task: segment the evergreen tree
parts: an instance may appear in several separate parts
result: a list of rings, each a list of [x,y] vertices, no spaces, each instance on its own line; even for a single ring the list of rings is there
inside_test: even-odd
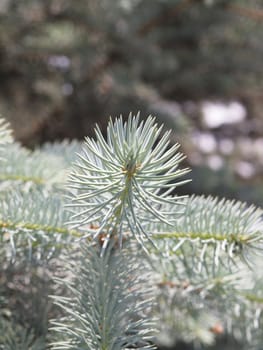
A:
[[[142,349],[187,346],[198,348],[262,349],[262,273],[260,268],[263,230],[262,209],[239,202],[201,196],[177,196],[177,188],[186,182],[185,175],[188,170],[181,167],[183,156],[178,150],[178,145],[169,145],[169,134],[156,124],[154,118],[148,117],[143,123],[138,116],[130,115],[126,123],[120,118],[109,122],[105,139],[98,127],[95,133],[96,139],[86,138],[84,143],[65,143],[48,144],[39,150],[29,151],[12,141],[5,122],[0,124],[1,147],[0,256],[1,261],[0,290],[1,314],[0,349],[57,349]]]

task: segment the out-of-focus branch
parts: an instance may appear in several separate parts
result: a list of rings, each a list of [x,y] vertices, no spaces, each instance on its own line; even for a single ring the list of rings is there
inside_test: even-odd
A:
[[[151,30],[165,23],[170,19],[176,17],[183,10],[189,6],[194,2],[196,2],[193,0],[184,0],[172,8],[167,9],[166,11],[159,16],[152,19],[147,22],[142,26],[139,28],[138,32],[139,36],[144,36],[148,34]]]
[[[263,9],[258,9],[246,7],[235,4],[230,4],[226,6],[227,10],[238,15],[252,19],[252,20],[263,21]]]
[[[170,19],[174,18],[179,15],[182,11],[186,9],[191,5],[200,2],[199,0],[182,0],[181,2],[173,7],[168,9],[163,13],[157,17],[153,18],[140,27],[138,31],[139,36],[145,36],[155,28],[160,26],[166,23]],[[225,7],[226,11],[254,20],[263,20],[263,9],[256,9],[229,3]]]

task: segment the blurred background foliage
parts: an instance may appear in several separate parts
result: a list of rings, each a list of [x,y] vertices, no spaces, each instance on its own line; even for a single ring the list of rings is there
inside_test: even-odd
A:
[[[183,188],[184,193],[206,193],[245,200],[263,206],[263,4],[260,0],[54,0],[0,0],[0,114],[11,122],[17,140],[32,149],[49,141],[78,138],[92,134],[96,122],[105,130],[109,116],[127,115],[131,110],[134,114],[140,109],[142,117],[152,113],[168,128],[173,128],[172,139],[182,144],[182,150],[187,156],[187,161],[193,170],[191,176],[193,181]],[[3,261],[0,276],[1,301],[1,312],[10,323],[4,325],[13,330],[12,320],[25,324],[35,324],[35,334],[46,334],[47,322],[41,323],[38,318],[55,317],[57,310],[50,309],[50,301],[47,295],[54,292],[50,277],[38,265],[31,271],[25,266],[6,267]],[[39,350],[46,347],[45,343],[34,343],[29,334],[25,348]],[[229,344],[223,339],[211,349],[232,349],[240,344]],[[39,304],[36,291],[44,292],[43,304]],[[176,349],[193,349],[182,342]],[[22,155],[14,150],[22,163]],[[49,147],[41,149],[48,154]],[[63,152],[58,146],[57,153]],[[52,266],[49,273],[57,268]],[[34,310],[31,315],[27,310]]]
[[[33,147],[44,142],[67,138],[80,138],[91,134],[96,121],[104,128],[109,115],[115,116],[140,110],[143,115],[153,114],[174,131],[174,139],[180,142],[193,170],[192,176],[194,180],[185,191],[199,193],[211,193],[253,201],[259,204],[263,203],[262,177],[263,173],[263,92],[262,88],[263,72],[262,58],[263,48],[263,6],[260,0],[152,0],[33,0],[0,0],[0,113],[11,122],[16,138],[25,145]]]

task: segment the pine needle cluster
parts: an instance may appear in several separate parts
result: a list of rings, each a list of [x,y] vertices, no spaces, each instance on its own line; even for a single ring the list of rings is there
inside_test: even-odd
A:
[[[151,116],[144,120],[131,114],[125,122],[122,117],[109,121],[106,136],[96,127],[95,139],[86,138],[83,143],[69,142],[44,145],[40,150],[28,151],[12,140],[9,128],[2,119],[0,123],[1,166],[0,177],[0,256],[1,263],[0,280],[0,349],[40,350],[44,349],[105,350],[170,348],[182,343],[200,349],[234,348],[261,350],[263,341],[262,320],[263,291],[261,270],[263,239],[262,209],[236,201],[200,196],[177,196],[177,188],[186,182],[188,169],[182,166],[184,157],[178,150],[178,145],[169,144],[169,132],[164,132]]]

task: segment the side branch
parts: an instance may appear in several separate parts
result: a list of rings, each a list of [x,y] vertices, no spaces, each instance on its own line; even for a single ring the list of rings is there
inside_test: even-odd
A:
[[[32,182],[38,185],[42,185],[46,183],[46,181],[42,178],[38,177],[34,177],[19,175],[1,175],[0,173],[0,181],[9,181],[7,180],[16,181],[20,181],[25,183],[28,182]]]
[[[193,232],[170,232],[168,233],[158,234],[154,234],[153,237],[155,239],[163,239],[172,238],[183,239],[194,240],[198,239],[208,241],[227,241],[230,243],[240,243],[240,244],[248,242],[250,239],[249,235],[245,234],[233,234],[211,233],[207,233],[203,232],[199,233]]]
[[[21,230],[42,232],[53,233],[57,233],[61,234],[70,235],[79,238],[82,236],[80,232],[76,230],[71,230],[66,228],[39,224],[33,223],[28,222],[16,223],[9,221],[4,221],[0,220],[0,229],[6,230],[4,229],[16,230],[20,229]]]

